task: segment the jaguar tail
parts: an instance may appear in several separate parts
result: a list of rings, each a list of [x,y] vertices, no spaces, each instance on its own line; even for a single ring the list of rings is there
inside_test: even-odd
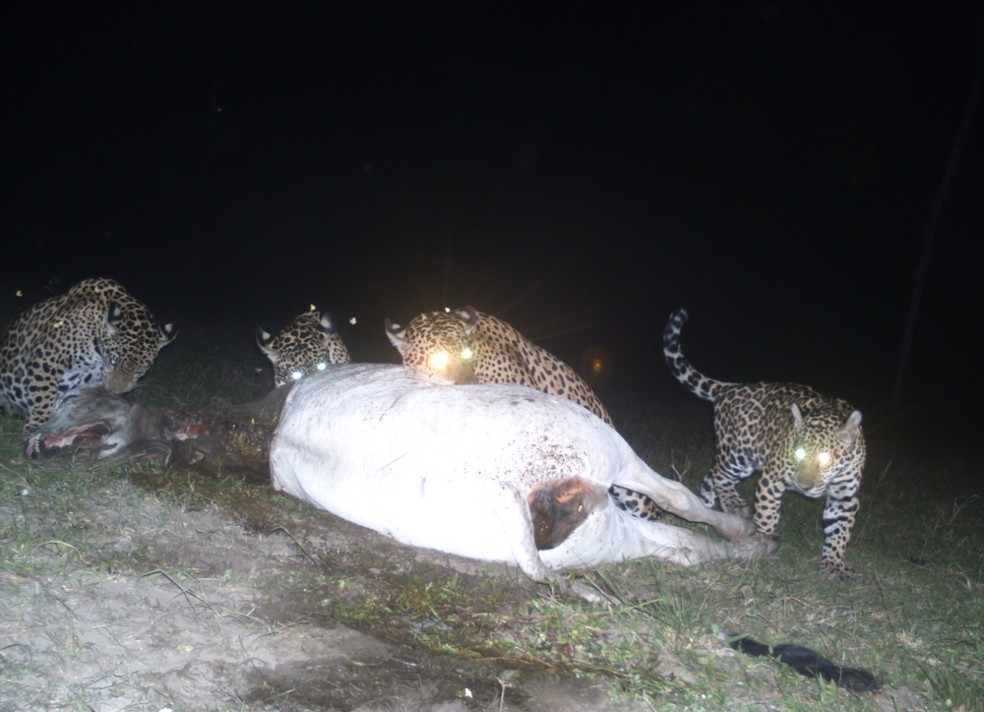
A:
[[[708,377],[697,370],[683,354],[680,339],[682,328],[688,317],[687,310],[679,309],[671,314],[664,331],[663,340],[663,348],[664,356],[673,376],[693,394],[705,400],[714,401],[722,388],[730,384]]]

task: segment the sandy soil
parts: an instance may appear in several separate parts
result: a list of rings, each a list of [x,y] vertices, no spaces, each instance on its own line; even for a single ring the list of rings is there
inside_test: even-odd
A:
[[[124,477],[60,514],[79,539],[46,541],[29,551],[29,563],[0,569],[0,710],[77,709],[114,710],[218,710],[251,709],[300,710],[498,710],[559,711],[637,709],[629,704],[616,704],[599,683],[512,670],[502,663],[460,660],[425,654],[408,646],[392,644],[306,614],[313,592],[294,588],[291,573],[335,557],[365,556],[367,572],[418,565],[457,567],[465,576],[500,575],[514,584],[519,595],[539,596],[536,587],[509,570],[491,571],[452,557],[409,549],[321,512],[313,512],[303,531],[254,532],[212,505],[192,507],[136,486]],[[45,494],[25,490],[0,502],[0,523],[30,530],[42,527],[52,512],[42,500]]]

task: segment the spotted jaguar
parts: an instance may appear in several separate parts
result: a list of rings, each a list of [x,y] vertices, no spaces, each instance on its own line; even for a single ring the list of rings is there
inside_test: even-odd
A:
[[[81,388],[103,387],[116,394],[128,392],[151,366],[162,348],[175,338],[174,324],[159,326],[148,308],[132,296],[116,281],[104,278],[82,280],[62,294],[44,300],[32,306],[14,320],[0,342],[0,407],[8,414],[26,417],[24,429],[28,453],[33,455],[38,434],[66,397]]]
[[[755,491],[753,522],[760,533],[776,536],[783,493],[789,489],[812,499],[827,495],[823,512],[824,542],[821,552],[821,565],[827,572],[845,581],[854,577],[844,560],[860,504],[859,492],[866,455],[860,412],[843,400],[825,397],[808,386],[785,383],[733,383],[716,380],[697,371],[683,355],[679,338],[688,313],[681,309],[671,315],[664,332],[664,355],[672,373],[691,393],[714,404],[716,451],[713,467],[703,480],[699,496],[709,508],[719,502],[723,511],[749,517],[750,509],[736,490],[738,483],[758,472],[762,473]]]
[[[491,315],[476,311],[471,305],[458,309],[423,313],[416,317],[405,327],[386,320],[388,338],[401,354],[404,364],[438,375],[442,375],[457,383],[508,383],[525,385],[550,394],[564,397],[582,405],[611,426],[612,421],[607,411],[593,391],[571,367],[549,352],[528,340],[510,325]]]
[[[330,364],[350,363],[350,356],[336,328],[333,315],[320,313],[312,304],[310,309],[297,317],[275,336],[260,328],[256,330],[257,344],[273,365],[275,386],[279,387],[317,371],[323,370]]]
[[[549,352],[528,340],[512,326],[493,316],[467,306],[458,309],[428,312],[418,315],[405,327],[386,320],[387,336],[402,356],[404,364],[448,378],[456,383],[505,383],[525,385],[553,395],[561,396],[585,407],[610,426],[614,427],[611,417],[595,393],[571,367]],[[661,518],[663,512],[648,496],[614,485],[609,492],[618,507],[642,519],[655,521]]]

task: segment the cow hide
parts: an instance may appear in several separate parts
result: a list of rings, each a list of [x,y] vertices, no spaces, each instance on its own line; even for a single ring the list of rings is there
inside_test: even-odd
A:
[[[723,558],[753,559],[773,552],[774,540],[753,535],[752,525],[739,517],[708,509],[682,484],[659,476],[642,461],[616,431],[578,404],[518,385],[457,385],[416,373],[406,367],[374,364],[342,364],[298,382],[289,394],[271,444],[270,469],[274,488],[401,542],[480,560],[514,563],[533,581],[560,581],[557,571],[644,557],[686,566]],[[688,520],[709,524],[730,541],[722,541],[686,528],[639,519],[617,508],[607,493],[613,483],[650,496],[659,506]],[[576,592],[591,599],[592,594],[582,588]]]

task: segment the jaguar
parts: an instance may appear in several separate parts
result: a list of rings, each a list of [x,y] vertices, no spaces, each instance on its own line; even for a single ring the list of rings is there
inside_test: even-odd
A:
[[[62,294],[48,298],[30,307],[13,321],[0,342],[0,407],[7,414],[26,418],[24,429],[28,454],[34,456],[40,431],[67,397],[79,389],[102,387],[115,394],[129,392],[152,365],[161,349],[175,338],[174,324],[159,326],[147,307],[128,293],[120,283],[107,277],[82,280]]]
[[[316,371],[324,370],[328,365],[350,362],[350,356],[337,330],[333,316],[327,313],[321,314],[312,304],[308,311],[301,314],[275,336],[260,328],[256,330],[257,344],[273,365],[275,386],[279,387],[297,380]]]
[[[403,359],[404,364],[429,373],[446,377],[457,383],[505,383],[525,385],[546,393],[563,397],[584,406],[611,427],[612,419],[594,392],[571,367],[546,350],[530,341],[512,326],[469,305],[462,308],[421,313],[404,327],[387,319],[385,324],[388,337]]]
[[[388,338],[402,356],[404,364],[425,372],[446,377],[457,383],[499,383],[525,385],[549,394],[563,397],[585,407],[609,426],[615,427],[607,410],[587,383],[567,364],[548,351],[530,341],[508,323],[468,305],[461,308],[421,313],[404,327],[387,319],[385,323]],[[645,520],[656,521],[662,517],[662,510],[650,497],[613,484],[609,494],[619,508]]]
[[[821,567],[843,581],[856,576],[845,564],[845,555],[860,506],[859,492],[867,452],[861,426],[862,414],[844,400],[826,397],[806,385],[773,382],[735,383],[716,380],[699,372],[684,356],[681,346],[681,330],[689,315],[683,308],[671,314],[664,331],[663,352],[673,376],[696,396],[713,403],[716,446],[712,468],[702,481],[700,497],[709,508],[720,502],[721,510],[748,518],[751,510],[736,489],[739,483],[757,473],[761,475],[755,487],[753,523],[760,534],[776,536],[783,493],[791,490],[812,499],[827,495],[823,513],[824,541],[821,551]]]

